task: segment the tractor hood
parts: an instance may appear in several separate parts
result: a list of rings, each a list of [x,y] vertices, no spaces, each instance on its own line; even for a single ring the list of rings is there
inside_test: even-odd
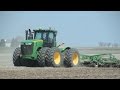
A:
[[[25,40],[21,42],[21,47],[22,57],[34,60],[38,59],[37,58],[37,50],[41,47],[43,46],[43,40]]]
[[[30,46],[30,44],[38,42],[43,43],[43,40],[39,40],[35,39],[37,40],[25,40],[20,43],[23,44],[29,44]]]

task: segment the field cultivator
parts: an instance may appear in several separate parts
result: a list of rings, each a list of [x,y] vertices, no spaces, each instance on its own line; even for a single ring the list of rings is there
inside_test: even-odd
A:
[[[120,69],[120,60],[117,59],[117,57],[116,59],[114,55],[110,54],[100,54],[98,55],[80,55],[81,65],[83,65],[89,67],[119,67]]]

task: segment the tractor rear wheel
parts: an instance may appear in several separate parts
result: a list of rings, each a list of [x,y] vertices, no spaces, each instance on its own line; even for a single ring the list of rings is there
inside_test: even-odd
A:
[[[47,59],[46,60],[46,65],[49,66],[56,67],[60,67],[61,66],[63,61],[61,52],[58,48],[54,47],[52,48],[51,48],[47,55],[48,55]]]
[[[51,49],[47,47],[42,47],[44,48],[41,48],[38,52],[37,62],[39,67],[44,67],[45,66],[45,62],[47,55],[46,53]]]
[[[14,66],[21,66],[20,59],[21,50],[18,46],[18,48],[16,48],[13,54],[13,62]]]
[[[79,53],[77,49],[71,48],[72,49],[67,49],[64,54],[64,65],[67,67],[75,67],[79,66],[80,58]]]

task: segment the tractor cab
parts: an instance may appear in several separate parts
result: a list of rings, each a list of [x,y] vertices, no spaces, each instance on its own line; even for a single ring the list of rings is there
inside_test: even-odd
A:
[[[51,30],[52,29],[47,30],[43,30],[41,29],[37,30],[33,30],[33,32],[31,32],[30,28],[28,32],[28,30],[26,30],[26,40],[34,40],[32,39],[37,40],[43,40],[43,47],[56,47],[56,37],[57,31]]]

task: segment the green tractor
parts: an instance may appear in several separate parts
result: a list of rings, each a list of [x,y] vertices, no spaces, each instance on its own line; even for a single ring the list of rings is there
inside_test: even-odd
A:
[[[57,32],[56,30],[47,29],[47,30],[40,29],[31,31],[30,29],[25,31],[26,33],[26,40],[22,41],[20,47],[16,48],[13,54],[13,62],[14,66],[27,66],[31,67],[33,66],[42,67],[46,66],[51,67],[58,67],[62,66],[69,67],[74,67],[79,66],[80,58],[79,53],[77,49],[68,47],[64,48],[60,48],[60,46],[65,43],[61,43],[63,44],[57,46],[56,38]]]

